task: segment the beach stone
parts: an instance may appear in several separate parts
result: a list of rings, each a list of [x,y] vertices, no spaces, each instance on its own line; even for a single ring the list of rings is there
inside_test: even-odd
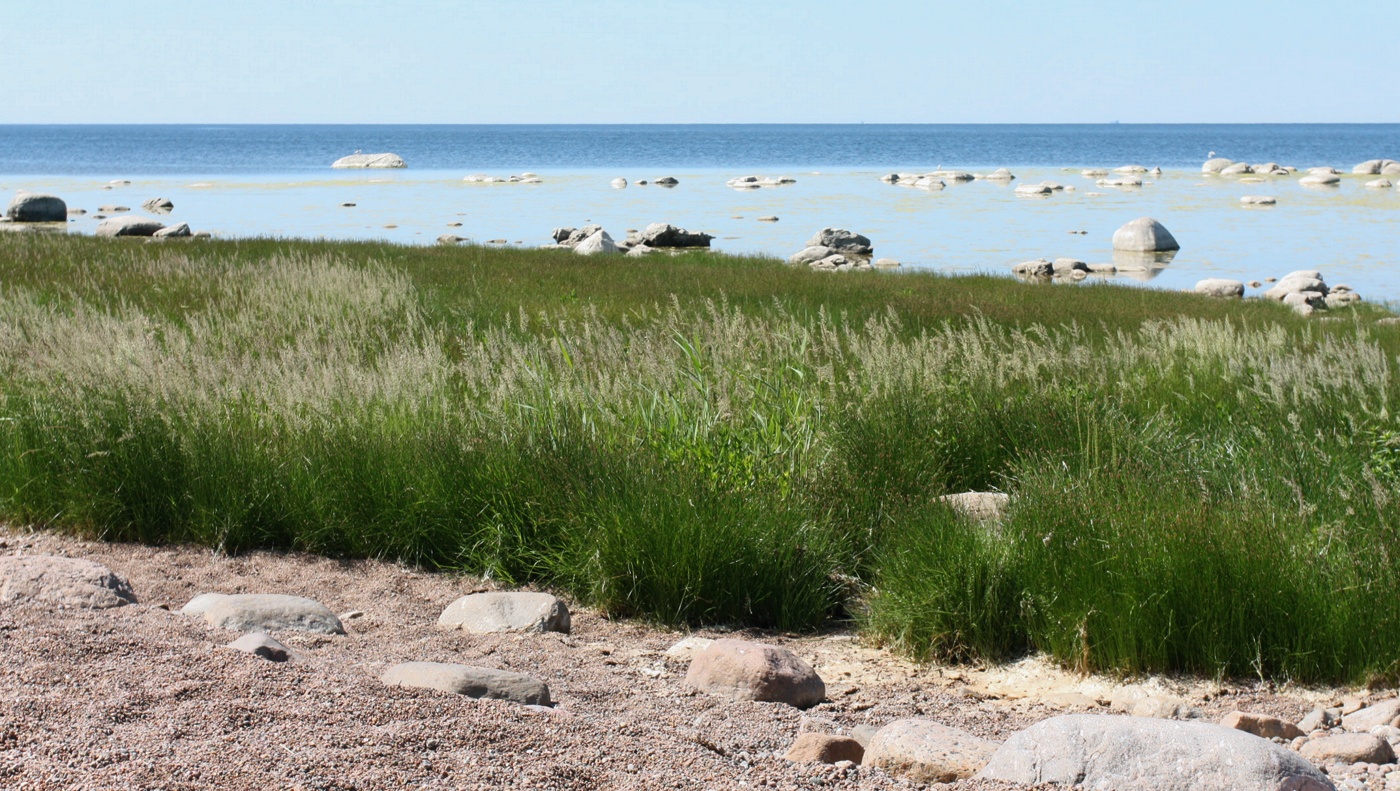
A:
[[[1014,190],[1014,194],[1022,196],[1037,196],[1050,195],[1053,191],[1051,187],[1040,184],[1020,184]]]
[[[653,180],[653,183],[661,186],[676,186],[679,182],[676,178],[667,176]]]
[[[1098,180],[1096,184],[1100,186],[1115,187],[1139,187],[1143,186],[1143,181],[1139,178],[1127,176],[1118,177]]]
[[[897,260],[886,258],[874,260],[871,265],[873,268],[888,269],[898,268],[902,266]]]
[[[818,245],[807,247],[790,257],[789,262],[794,264],[811,263],[824,259],[832,255],[833,251],[828,247]]]
[[[1389,161],[1389,163],[1384,165],[1380,171],[1381,175],[1400,175],[1400,162]]]
[[[465,238],[452,234],[443,234],[436,238],[437,245],[455,245],[465,241]]]
[[[571,629],[571,618],[567,606],[553,595],[541,592],[484,592],[464,596],[454,601],[445,608],[438,620],[439,627],[457,629],[476,634],[503,632],[559,632],[567,634]]]
[[[1140,165],[1129,165],[1120,167],[1114,169],[1114,172],[1126,174],[1139,174],[1148,172],[1148,168]]]
[[[943,179],[962,182],[975,180],[976,176],[972,173],[968,172],[952,170],[939,170],[932,173],[925,174],[928,178]]]
[[[1105,169],[1085,169],[1081,171],[1081,175],[1087,178],[1100,178],[1108,175],[1108,171]]]
[[[574,250],[576,254],[587,256],[601,254],[616,254],[621,252],[607,231],[599,230],[574,246]]]
[[[1364,186],[1367,188],[1378,189],[1390,189],[1394,184],[1388,179],[1376,179],[1365,182]]]
[[[853,738],[814,732],[802,732],[784,756],[785,760],[802,763],[814,763],[833,764],[839,761],[849,761],[854,764],[861,764],[865,751],[864,747]]]
[[[912,181],[912,185],[916,188],[931,191],[941,190],[946,188],[946,183],[940,179],[929,177],[920,177]],[[900,183],[906,183],[901,181]]]
[[[1318,272],[1295,272],[1277,281],[1271,288],[1264,292],[1264,297],[1277,301],[1284,301],[1290,294],[1308,292],[1315,292],[1324,297],[1330,291]]]
[[[48,194],[19,191],[8,205],[5,215],[8,219],[14,222],[63,222],[67,220],[68,210],[65,202],[56,196]]]
[[[45,555],[0,556],[0,602],[30,602],[62,608],[107,609],[137,602],[128,582],[105,566],[85,559]]]
[[[1275,197],[1269,196],[1247,195],[1240,198],[1241,205],[1266,206],[1276,205],[1277,201]]]
[[[1012,270],[1013,274],[1025,278],[1034,278],[1041,279],[1053,277],[1054,271],[1053,263],[1045,259],[1035,259],[1035,260],[1023,262],[1013,265]]]
[[[723,695],[734,699],[785,703],[803,709],[815,705],[825,698],[825,684],[812,667],[787,649],[759,643],[734,639],[720,639],[696,654],[689,667],[685,680],[686,685],[703,692]]]
[[[625,255],[629,257],[637,258],[645,256],[657,251],[655,249],[643,244],[638,244],[628,249]]]
[[[998,169],[989,174],[984,177],[986,180],[999,181],[1010,181],[1015,179],[1015,176],[1006,168],[998,168]]]
[[[806,246],[811,247],[818,246],[830,248],[835,252],[858,255],[869,255],[873,253],[873,248],[869,239],[864,236],[844,229],[824,228],[807,241]]]
[[[1320,707],[1314,709],[1306,715],[1297,723],[1297,727],[1305,734],[1310,733],[1316,730],[1329,728],[1341,724],[1342,716],[1339,709],[1324,709]]]
[[[1236,175],[1249,174],[1254,172],[1253,168],[1246,163],[1238,162],[1230,165],[1220,170],[1218,174],[1227,176],[1232,175]]]
[[[666,223],[652,223],[638,235],[638,240],[643,244],[653,247],[709,247],[711,241],[714,237],[708,234],[697,232],[691,232]]]
[[[166,198],[153,198],[142,203],[142,208],[150,212],[163,215],[168,214],[174,209],[174,205],[172,201]]]
[[[983,768],[1000,745],[963,731],[928,720],[911,718],[894,721],[881,728],[871,739],[866,751],[864,765],[876,768],[923,783],[931,782],[948,783],[974,776]]]
[[[1235,791],[1279,791],[1283,789],[1322,791],[1333,787],[1323,774],[1300,756],[1283,747],[1249,733],[1213,724],[1108,715],[1072,714],[1046,719],[1012,736],[992,756],[977,778],[1027,784],[1046,783],[1116,791],[1199,791],[1203,789],[1231,789]]]
[[[1321,737],[1308,740],[1300,749],[1299,754],[1315,764],[1327,765],[1339,763],[1345,764],[1362,763],[1389,764],[1396,762],[1396,754],[1392,746],[1382,737],[1368,733],[1346,733]]]
[[[667,658],[690,661],[697,654],[710,646],[715,640],[697,636],[691,636],[683,639],[670,646],[664,653]]]
[[[1380,159],[1373,159],[1359,164],[1353,167],[1352,173],[1359,175],[1376,175],[1380,173],[1382,169],[1384,161]]]
[[[505,671],[451,663],[423,662],[407,662],[390,667],[382,676],[381,681],[389,686],[430,689],[477,699],[503,700],[524,705],[551,706],[550,691],[545,683],[527,675]]]
[[[813,263],[810,265],[814,268],[830,269],[834,270],[851,265],[851,261],[843,255],[838,254],[834,254]]]
[[[1280,738],[1290,740],[1306,734],[1294,724],[1273,716],[1235,711],[1224,716],[1220,722],[1222,726],[1244,731],[1266,739]]]
[[[1317,167],[1309,168],[1307,172],[1310,174],[1327,175],[1340,175],[1341,171],[1335,168],[1328,166]]]
[[[1009,503],[1009,495],[998,492],[984,492],[971,491],[962,493],[943,495],[938,500],[948,505],[955,511],[964,517],[979,522],[990,522],[999,521],[1004,515]]]
[[[879,731],[879,727],[868,724],[858,724],[851,729],[850,736],[863,746],[868,752],[870,742]]]
[[[283,662],[293,658],[293,652],[266,632],[256,632],[244,635],[226,646],[228,648],[248,653],[273,662]]]
[[[1344,714],[1341,718],[1341,726],[1348,731],[1365,732],[1376,726],[1390,724],[1396,717],[1400,717],[1400,698],[1385,701]]]
[[[1351,291],[1342,291],[1334,289],[1324,297],[1325,306],[1330,309],[1345,307],[1356,303],[1362,301],[1361,296]]]
[[[1326,298],[1324,294],[1318,291],[1298,291],[1285,294],[1282,300],[1283,304],[1296,308],[1308,307],[1314,309],[1327,307]],[[1305,314],[1311,311],[1299,310]]]
[[[1322,172],[1318,173],[1313,173],[1300,179],[1298,183],[1308,186],[1329,186],[1339,184],[1341,180],[1339,176],[1333,173]]]
[[[406,163],[402,158],[393,153],[357,154],[343,157],[335,161],[330,167],[340,169],[389,169],[406,168]]]
[[[628,184],[627,179],[619,177],[614,179],[610,182],[610,186],[617,189],[627,188]]]
[[[166,227],[161,223],[155,220],[134,215],[125,215],[117,217],[111,217],[103,220],[99,223],[95,232],[96,236],[109,238],[133,236],[142,237],[149,237]]]
[[[194,598],[180,611],[187,616],[201,615],[210,627],[246,632],[298,631],[338,635],[345,634],[342,624],[333,612],[317,601],[307,598],[281,594],[231,594],[206,593]]]
[[[1113,235],[1113,249],[1118,250],[1136,252],[1149,252],[1174,251],[1179,249],[1179,245],[1170,232],[1158,221],[1149,217],[1143,217],[1132,221],[1119,228]]]
[[[779,221],[779,217],[770,215],[766,216],[762,216],[757,218],[757,222],[766,222],[771,223]]]
[[[1061,276],[1070,275],[1076,272],[1088,272],[1089,268],[1087,263],[1076,259],[1062,257],[1055,259],[1052,263],[1052,271],[1055,276]]]
[[[1210,278],[1199,281],[1194,288],[1194,292],[1216,297],[1235,298],[1242,298],[1246,289],[1244,283],[1235,280],[1218,278]]]
[[[174,225],[163,228],[155,232],[152,236],[155,238],[188,238],[193,235],[188,223],[181,222]]]

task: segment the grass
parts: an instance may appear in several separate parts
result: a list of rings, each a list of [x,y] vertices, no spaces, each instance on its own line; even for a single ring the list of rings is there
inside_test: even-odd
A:
[[[158,245],[0,234],[0,517],[112,539],[199,543],[231,552],[263,547],[388,558],[562,589],[610,614],[677,624],[731,623],[799,631],[854,617],[871,638],[919,657],[992,662],[1039,650],[1083,671],[1170,671],[1311,681],[1393,681],[1400,667],[1396,492],[1400,477],[1395,362],[1400,328],[1375,323],[1388,313],[1365,305],[1307,321],[1276,305],[1110,286],[1046,287],[987,277],[812,273],[765,260],[700,254],[658,259],[584,259],[565,252],[258,240]],[[937,501],[943,493],[995,489],[1014,496],[999,525],[973,524]]]

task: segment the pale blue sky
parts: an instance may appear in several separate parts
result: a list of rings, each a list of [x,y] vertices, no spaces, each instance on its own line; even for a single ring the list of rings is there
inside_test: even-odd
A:
[[[49,4],[0,0],[0,123],[280,123],[1105,122],[1400,122],[1400,62],[1393,33],[1400,28],[1400,1],[1218,0],[1015,2],[700,0],[507,1],[229,0],[223,2],[76,0]]]

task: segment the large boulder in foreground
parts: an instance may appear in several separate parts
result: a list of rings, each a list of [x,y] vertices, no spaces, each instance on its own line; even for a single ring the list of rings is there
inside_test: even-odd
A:
[[[298,631],[339,635],[345,633],[342,623],[334,613],[319,602],[308,598],[279,594],[233,594],[206,593],[193,598],[182,610],[183,615],[203,616],[207,624],[213,627],[245,632]]]
[[[1213,724],[1123,716],[1079,714],[1061,716],[1042,721],[1012,736],[992,757],[978,778],[1028,784],[1047,783],[1117,791],[1199,791],[1203,789],[1230,789],[1234,791],[1326,791],[1334,786],[1312,764],[1292,751],[1247,732]]]
[[[1158,221],[1149,217],[1142,217],[1126,224],[1115,232],[1113,238],[1113,249],[1132,252],[1162,252],[1179,250],[1180,246],[1170,232]]]
[[[20,191],[11,201],[5,214],[12,222],[67,222],[67,205],[63,200],[53,195]]]
[[[109,238],[124,237],[151,237],[166,227],[156,220],[135,215],[123,215],[102,220],[98,225],[95,232],[96,236]]]
[[[402,158],[393,153],[357,154],[343,157],[335,161],[330,167],[340,169],[385,169],[406,168],[406,163]]]
[[[884,726],[871,738],[863,765],[883,769],[892,774],[904,776],[919,782],[949,783],[974,776],[998,749],[999,745],[966,732],[928,720],[918,719],[901,719]]]
[[[871,242],[867,237],[844,229],[825,228],[818,232],[806,243],[805,247],[825,247],[837,253],[860,255],[873,255],[873,249]]]
[[[703,692],[723,695],[734,699],[785,703],[800,708],[809,708],[825,698],[825,684],[814,669],[790,650],[760,643],[733,639],[722,639],[715,641],[697,654],[690,664],[685,680],[687,685]]]
[[[449,663],[423,662],[407,662],[390,667],[381,678],[384,684],[391,686],[431,689],[478,699],[491,699],[508,701],[526,705],[552,706],[549,689],[545,683],[526,675],[506,671]]]
[[[464,596],[452,602],[441,614],[438,621],[439,628],[457,629],[476,634],[503,632],[554,632],[569,633],[571,628],[570,614],[566,605],[552,594],[538,592],[484,592]]]
[[[44,555],[0,557],[0,602],[28,601],[63,608],[103,609],[121,606],[136,601],[128,582],[103,565],[83,559]]]

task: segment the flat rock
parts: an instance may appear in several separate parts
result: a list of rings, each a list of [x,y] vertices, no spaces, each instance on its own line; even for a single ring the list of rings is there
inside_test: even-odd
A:
[[[966,518],[981,522],[990,522],[999,521],[1003,516],[1009,503],[1009,495],[998,492],[982,492],[971,491],[960,493],[944,495],[937,499],[948,505],[955,511]]]
[[[158,214],[168,214],[175,208],[172,200],[161,197],[146,200],[142,205],[142,208],[150,212]]]
[[[64,608],[105,609],[134,603],[136,599],[127,581],[103,565],[83,559],[44,555],[0,556],[0,602],[15,602],[26,601]]]
[[[554,632],[569,633],[571,628],[570,614],[566,605],[552,594],[538,592],[485,592],[464,596],[451,603],[439,616],[438,625],[445,628],[457,629],[476,634],[503,632]]]
[[[1247,195],[1240,198],[1241,205],[1258,206],[1271,206],[1276,205],[1277,201],[1275,197],[1271,196]]]
[[[1220,722],[1222,726],[1247,732],[1266,739],[1280,738],[1290,740],[1306,734],[1293,723],[1268,715],[1234,711],[1224,716]]]
[[[652,223],[638,235],[638,242],[653,247],[709,247],[711,241],[714,237],[708,234],[697,232],[691,232],[667,223]]]
[[[768,216],[762,216],[757,218],[757,222],[779,222],[779,217],[770,215]]]
[[[5,216],[13,222],[66,222],[68,213],[66,203],[55,195],[19,191],[8,205]]]
[[[1052,277],[1054,273],[1054,267],[1051,261],[1044,259],[1035,259],[1035,260],[1023,262],[1013,265],[1012,272],[1019,277],[1044,279]]]
[[[1341,180],[1340,176],[1333,173],[1321,172],[1314,172],[1300,179],[1298,183],[1308,186],[1329,186],[1338,185]]]
[[[355,154],[338,159],[332,164],[331,168],[344,169],[397,169],[406,167],[405,161],[397,155],[392,153],[379,153],[377,154]]]
[[[1396,762],[1396,755],[1392,746],[1382,737],[1368,733],[1346,733],[1311,739],[1303,744],[1299,751],[1301,756],[1317,765],[1365,763],[1387,764]]]
[[[285,662],[294,657],[294,652],[265,632],[248,633],[230,643],[225,647],[250,654],[274,662]]]
[[[133,236],[138,237],[150,237],[166,227],[156,220],[135,215],[123,215],[102,220],[98,225],[95,232],[96,236],[109,238]]]
[[[819,246],[809,246],[794,254],[789,258],[789,262],[794,264],[811,263],[822,260],[831,256],[834,252],[828,247],[817,245]]]
[[[456,245],[468,240],[464,238],[453,234],[443,234],[436,238],[436,243],[440,245]]]
[[[1245,732],[1213,724],[1106,715],[1072,714],[1047,719],[1012,736],[992,757],[978,778],[1028,784],[1051,783],[1107,791],[1197,791],[1204,789],[1230,789],[1234,791],[1322,791],[1333,788],[1328,779],[1302,757],[1274,743]]]
[[[689,636],[675,643],[665,651],[664,655],[672,659],[689,660],[693,659],[695,655],[709,647],[715,640],[697,636]]]
[[[1132,252],[1153,252],[1174,251],[1179,249],[1179,245],[1170,232],[1158,221],[1149,217],[1143,217],[1132,221],[1119,228],[1113,235],[1113,249]]]
[[[1345,730],[1361,732],[1368,731],[1373,727],[1390,724],[1396,717],[1400,717],[1400,698],[1385,701],[1345,714],[1341,719],[1341,725]]]
[[[1217,297],[1228,298],[1242,298],[1246,289],[1244,283],[1235,280],[1218,278],[1208,278],[1197,282],[1194,288],[1196,293]]]
[[[720,639],[696,654],[684,679],[687,685],[703,692],[724,695],[734,699],[785,703],[800,708],[808,708],[823,700],[826,692],[824,683],[813,668],[789,650],[765,644],[735,639]]]
[[[449,663],[423,662],[407,662],[390,667],[382,676],[383,683],[390,686],[430,689],[477,699],[503,700],[526,705],[551,706],[550,692],[546,684],[530,676],[506,671]]]
[[[998,743],[983,739],[961,730],[923,719],[900,719],[882,727],[871,739],[867,749],[864,765],[885,770],[891,774],[907,777],[918,782],[948,783],[974,776],[999,748]]]
[[[309,598],[279,594],[229,594],[207,593],[193,598],[181,611],[184,615],[202,615],[209,626],[245,632],[298,631],[337,635],[344,634],[344,628],[335,614],[323,605]]]
[[[833,764],[839,761],[849,761],[856,764],[860,764],[866,750],[857,740],[849,737],[813,732],[805,732],[799,734],[794,743],[783,757],[787,760],[795,762]]]
[[[1367,188],[1376,189],[1388,189],[1393,187],[1393,182],[1388,179],[1377,179],[1365,182],[1364,186]]]

